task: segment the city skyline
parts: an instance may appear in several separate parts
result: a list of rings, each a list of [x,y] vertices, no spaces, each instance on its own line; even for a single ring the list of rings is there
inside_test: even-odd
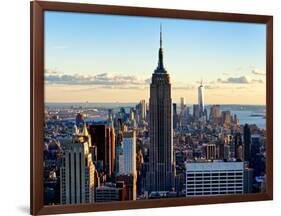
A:
[[[173,102],[178,102],[183,95],[189,105],[197,102],[197,89],[202,79],[205,90],[206,104],[248,104],[265,105],[265,26],[260,24],[245,24],[173,19],[118,16],[104,15],[92,15],[56,12],[46,12],[45,21],[46,27],[45,38],[45,102],[66,102],[123,103],[137,102],[141,98],[148,100],[149,95],[150,73],[157,61],[156,57],[157,43],[159,32],[159,24],[163,23],[165,65],[171,76]],[[122,28],[116,27],[117,23],[122,24]],[[76,31],[75,25],[80,26]]]
[[[204,87],[202,79],[197,89],[197,99],[191,107],[187,105],[185,98],[181,94],[179,110],[177,110],[177,104],[172,102],[172,85],[178,86],[172,83],[170,77],[170,72],[166,67],[165,55],[163,50],[162,25],[160,25],[159,33],[158,62],[150,72],[151,80],[147,79],[145,84],[149,83],[149,100],[134,95],[139,101],[127,107],[119,106],[95,106],[87,107],[88,103],[78,106],[45,106],[43,151],[44,161],[44,205],[95,203],[116,201],[158,199],[180,197],[210,196],[255,193],[266,192],[266,126],[266,115],[262,106],[239,106],[238,111],[232,106],[224,108],[219,103],[207,108],[204,103],[210,98],[204,91],[209,89],[207,83]],[[107,76],[91,77],[53,74],[46,80],[54,82],[67,82],[70,86],[81,85],[115,85],[122,86],[127,84],[142,85],[131,76],[123,77],[113,77],[108,84]],[[221,79],[220,83],[231,82],[239,82],[232,78],[226,81]],[[126,93],[122,97],[129,97]],[[57,95],[62,95],[58,90]]]

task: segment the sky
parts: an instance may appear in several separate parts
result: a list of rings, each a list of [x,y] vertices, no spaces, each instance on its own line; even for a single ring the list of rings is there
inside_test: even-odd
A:
[[[266,104],[266,86],[265,82],[266,62],[266,28],[264,24],[241,23],[179,19],[108,15],[46,11],[45,19],[45,102],[68,102],[111,103],[119,102],[124,103],[137,102],[142,99],[149,100],[149,85],[152,74],[157,66],[158,58],[160,24],[162,24],[163,36],[164,65],[171,77],[172,93],[172,101],[178,103],[183,96],[187,104],[197,103],[199,82],[202,80],[205,87],[205,104]]]

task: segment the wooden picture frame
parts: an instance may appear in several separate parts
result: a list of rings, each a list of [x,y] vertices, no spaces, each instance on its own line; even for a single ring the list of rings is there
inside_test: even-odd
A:
[[[239,202],[273,200],[273,18],[272,16],[211,12],[180,10],[148,8],[86,4],[39,1],[31,2],[31,20],[31,45],[30,49],[31,53],[31,83],[30,90],[31,104],[31,122],[30,135],[31,139],[30,148],[30,214],[47,214],[70,213],[101,211],[163,207],[181,206],[188,205],[209,204]],[[85,13],[92,13],[118,15],[155,17],[175,18],[201,20],[252,23],[266,24],[266,116],[267,144],[266,149],[267,153],[266,162],[266,175],[267,181],[265,193],[204,197],[182,198],[178,198],[155,200],[127,201],[104,203],[73,205],[64,205],[44,206],[43,201],[43,145],[41,145],[43,138],[44,106],[44,11],[61,11]]]

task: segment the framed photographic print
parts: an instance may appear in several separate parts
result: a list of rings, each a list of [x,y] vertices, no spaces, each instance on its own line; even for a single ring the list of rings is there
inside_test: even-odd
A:
[[[130,7],[55,2],[35,1],[31,3],[31,214],[49,214],[128,209],[269,200],[273,199],[273,16]]]

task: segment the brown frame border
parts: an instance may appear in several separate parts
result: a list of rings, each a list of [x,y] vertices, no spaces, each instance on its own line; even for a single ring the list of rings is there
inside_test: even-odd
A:
[[[31,139],[30,146],[30,214],[48,214],[69,213],[114,210],[136,209],[143,208],[166,207],[190,205],[207,204],[238,202],[252,201],[273,200],[273,16],[257,15],[225,13],[181,10],[118,6],[72,3],[53,2],[41,1],[35,1],[30,3],[30,15],[31,27],[30,46],[31,56],[30,60],[31,68],[31,78],[30,87],[31,107],[30,111],[31,116],[30,123],[31,123],[30,134]],[[79,12],[90,13],[109,14],[135,16],[141,16],[206,20],[255,23],[266,24],[266,103],[267,107],[266,112],[267,120],[266,124],[267,130],[267,153],[266,164],[267,180],[266,193],[206,197],[182,198],[176,198],[152,200],[130,201],[90,204],[74,205],[43,206],[43,146],[40,144],[43,139],[44,102],[44,10],[55,11]]]

